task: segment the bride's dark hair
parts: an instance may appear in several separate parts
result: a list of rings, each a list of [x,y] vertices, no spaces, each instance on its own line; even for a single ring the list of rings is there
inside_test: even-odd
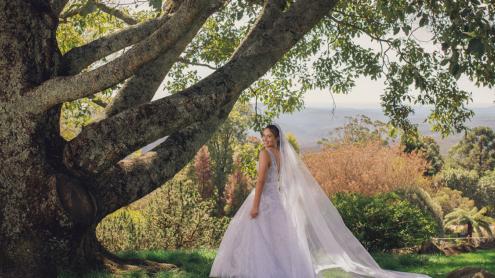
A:
[[[270,130],[275,136],[277,140],[277,146],[279,149],[280,145],[280,133],[278,128],[274,125],[270,124],[271,125],[267,125],[264,129],[263,127],[263,130],[267,129],[271,129]]]

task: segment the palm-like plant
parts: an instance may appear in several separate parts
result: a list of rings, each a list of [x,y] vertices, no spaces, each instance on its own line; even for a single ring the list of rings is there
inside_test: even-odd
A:
[[[445,215],[444,220],[444,226],[446,227],[452,225],[467,225],[467,237],[472,237],[474,229],[480,236],[482,229],[486,231],[490,237],[494,237],[492,231],[490,227],[491,224],[495,223],[495,219],[485,215],[487,211],[486,207],[481,208],[479,211],[477,207],[475,207],[470,210],[465,209],[461,208],[457,208],[449,214]]]

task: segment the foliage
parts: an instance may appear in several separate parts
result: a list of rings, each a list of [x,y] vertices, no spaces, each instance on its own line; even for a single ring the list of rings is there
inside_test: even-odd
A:
[[[224,123],[220,126],[207,143],[208,149],[210,154],[212,171],[212,182],[218,192],[223,192],[226,184],[228,176],[233,170],[233,161],[234,151],[237,145],[242,144],[245,139],[248,126],[249,116],[251,115],[251,111],[249,105],[242,103],[236,103],[233,109]],[[219,194],[217,197],[217,210],[220,215],[222,214],[225,204],[225,200],[223,194]]]
[[[350,93],[358,77],[366,77],[373,80],[384,78],[386,87],[381,99],[385,114],[391,118],[390,123],[405,130],[416,128],[409,122],[408,117],[413,111],[412,105],[435,105],[428,119],[434,129],[445,135],[465,129],[464,122],[474,115],[466,106],[471,100],[471,94],[458,88],[457,81],[463,73],[478,84],[493,86],[494,50],[494,32],[490,32],[494,14],[486,5],[478,5],[478,0],[464,0],[460,2],[448,1],[433,2],[387,1],[370,2],[356,1],[340,1],[330,15],[324,19],[314,28],[273,67],[268,74],[244,91],[240,101],[246,102],[253,98],[267,108],[250,126],[257,129],[270,122],[281,113],[288,113],[304,108],[303,93],[316,89],[341,94]],[[207,64],[211,68],[217,68],[225,63],[254,22],[261,7],[248,0],[231,2],[220,12],[211,17],[182,56],[193,64],[190,71],[173,70],[175,72],[193,72],[196,64]],[[418,30],[431,34],[430,43],[443,51],[433,50],[414,35]],[[378,47],[370,48],[356,42],[359,37],[368,38]],[[192,79],[191,74],[174,77],[174,82],[182,83],[179,79]]]
[[[95,39],[123,28],[124,24],[119,20],[109,14],[100,12],[92,12],[85,15],[77,15],[70,17],[61,23],[57,29],[57,39],[60,50],[64,53],[75,47],[78,47]],[[69,102],[64,103],[62,107],[61,122],[61,134],[66,140],[70,140],[76,137],[82,127],[87,125],[103,116],[104,109],[111,99],[114,87],[98,93],[91,97],[84,98]],[[74,3],[75,7],[84,3]]]
[[[248,195],[255,185],[255,181],[248,176],[242,172],[240,156],[236,154],[236,158],[234,160],[234,171],[229,175],[228,182],[225,188],[225,197],[226,201],[225,214],[231,217],[234,216],[237,211],[245,200]]]
[[[346,116],[347,122],[344,126],[335,128],[331,133],[330,138],[323,138],[317,143],[329,147],[339,144],[366,143],[372,141],[381,141],[385,146],[395,139],[396,135],[396,130],[385,123],[378,120],[373,120],[365,115],[361,114],[354,117]]]
[[[493,237],[492,231],[490,226],[495,223],[495,219],[485,215],[487,211],[487,208],[483,208],[479,210],[475,207],[469,210],[461,208],[457,208],[452,212],[446,215],[445,214],[444,225],[447,227],[453,225],[467,225],[467,236],[472,238],[473,230],[477,232],[478,236],[482,236],[484,231],[491,237]]]
[[[340,213],[346,225],[360,241],[367,250],[373,251],[382,250],[386,250],[419,244],[424,240],[434,235],[437,228],[435,222],[430,215],[426,214],[420,209],[410,204],[408,201],[400,199],[397,194],[391,192],[389,193],[379,194],[372,197],[365,196],[355,193],[338,193],[333,196],[332,201]]]
[[[213,192],[212,183],[212,173],[210,163],[210,157],[207,146],[202,146],[196,155],[194,159],[194,166],[196,177],[199,187],[199,192],[203,199],[207,199],[210,198]]]
[[[211,199],[203,200],[196,185],[185,177],[184,172],[179,172],[175,177],[146,197],[146,205],[139,211],[124,208],[120,209],[102,220],[97,229],[98,238],[106,248],[112,251],[131,250],[160,249],[160,248],[171,249],[209,247],[217,247],[230,219],[226,217],[212,217],[215,210],[215,202]]]
[[[478,196],[482,206],[485,206],[489,208],[489,215],[495,216],[495,169],[494,171],[489,172],[479,180],[477,191]]]
[[[178,249],[181,248],[206,247],[217,246],[226,227],[228,219],[222,218],[212,217],[215,209],[215,202],[211,200],[202,200],[195,184],[188,180],[174,178],[174,180],[167,182],[167,184],[156,191],[156,197],[150,203],[145,212],[146,217],[150,220],[149,232],[154,231],[153,237],[157,245],[152,248]]]
[[[477,190],[477,186],[479,179],[478,174],[475,170],[468,171],[470,170],[460,169],[446,168],[439,173],[435,178],[436,183],[441,186],[445,186],[455,190],[462,191],[463,195],[469,198],[474,200],[476,204],[480,204],[476,194]]]
[[[427,164],[424,159],[416,154],[406,154],[402,152],[399,146],[385,146],[380,142],[369,142],[361,144],[341,144],[332,148],[328,148],[318,152],[305,154],[302,158],[312,174],[328,195],[331,195],[337,192],[355,192],[366,195],[372,195],[377,193],[393,191],[399,188],[418,187],[430,188],[430,180],[422,175]]]
[[[453,211],[456,208],[460,208],[468,210],[472,209],[474,206],[474,201],[468,198],[463,196],[461,191],[452,189],[448,187],[441,187],[431,194],[434,201],[440,205],[444,215],[446,215]]]
[[[425,171],[425,175],[429,176],[433,176],[441,170],[443,166],[443,161],[442,157],[440,153],[440,148],[438,144],[432,137],[428,136],[407,136],[405,133],[401,138],[401,142],[404,146],[404,151],[408,153],[415,151],[421,153],[424,157],[429,163],[428,167]]]
[[[476,127],[466,133],[463,139],[449,151],[449,166],[455,168],[461,168],[469,170],[474,170],[478,172],[479,176],[482,176],[485,172],[490,171],[495,169],[495,133],[490,127]]]
[[[146,220],[140,211],[124,207],[105,217],[97,226],[96,233],[98,240],[107,248],[112,251],[129,250],[141,249],[148,244],[151,243],[149,238],[145,229],[145,222]]]
[[[287,132],[286,135],[286,137],[288,141],[297,153],[300,153],[300,146],[298,142],[297,143],[297,139],[293,133]]]
[[[416,186],[417,187],[410,187],[402,189],[399,189],[395,191],[401,198],[407,200],[412,204],[418,207],[423,211],[431,215],[436,223],[437,228],[436,232],[439,236],[443,236],[445,232],[443,224],[443,218],[444,214],[440,205],[434,201],[428,191],[420,187]]]
[[[371,254],[380,266],[385,269],[414,273],[420,273],[428,275],[432,277],[444,278],[450,272],[463,267],[477,267],[485,269],[491,273],[495,273],[495,250],[479,250],[474,252],[462,253],[455,256],[446,256],[435,254],[431,255],[405,254],[394,254],[378,252]],[[141,271],[126,272],[124,277],[159,277],[182,278],[205,277],[209,274],[213,260],[216,255],[215,250],[203,249],[193,249],[191,250],[164,250],[142,251],[132,251],[118,252],[118,257],[129,259],[138,258],[171,263],[179,266],[179,270],[174,270],[167,272],[160,272],[153,274],[146,274]],[[113,277],[111,273],[101,272],[95,273],[87,273],[82,277]],[[69,273],[65,273],[58,276],[62,278],[78,277]]]
[[[260,151],[263,146],[260,139],[254,136],[248,136],[245,143],[238,145],[237,148],[238,155],[242,163],[240,166],[242,172],[252,179],[255,179],[257,176],[257,171],[258,155]]]

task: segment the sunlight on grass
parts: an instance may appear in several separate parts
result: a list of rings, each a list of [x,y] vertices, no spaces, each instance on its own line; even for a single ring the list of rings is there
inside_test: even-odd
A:
[[[478,267],[483,268],[490,272],[495,273],[495,250],[483,250],[471,253],[465,253],[454,256],[432,255],[410,255],[396,256],[389,254],[374,254],[374,258],[383,268],[401,271],[423,273],[435,277],[445,277],[447,273],[460,268],[467,267]]]
[[[466,253],[448,257],[441,255],[395,255],[384,253],[375,253],[373,256],[382,268],[393,270],[426,274],[435,278],[439,278],[446,277],[446,274],[456,269],[469,266],[483,268],[495,274],[495,250],[483,250],[472,253]],[[170,263],[177,265],[178,269],[171,271],[148,274],[143,271],[135,271],[127,273],[122,277],[135,277],[190,278],[207,277],[216,254],[216,250],[202,249],[196,250],[182,250],[170,251],[166,250],[146,251],[135,251],[119,252],[118,255],[123,258],[138,258]],[[349,274],[335,269],[324,271],[322,277],[327,278],[350,278]],[[83,278],[92,278],[115,277],[110,274],[103,272],[92,272],[84,275]],[[76,277],[65,272],[57,277],[65,278]]]

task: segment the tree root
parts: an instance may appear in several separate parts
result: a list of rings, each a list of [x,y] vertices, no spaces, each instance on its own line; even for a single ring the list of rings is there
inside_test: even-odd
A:
[[[98,259],[102,262],[103,266],[109,271],[114,274],[123,274],[130,271],[145,271],[148,273],[155,273],[161,271],[168,271],[173,270],[178,268],[176,265],[172,264],[143,259],[136,258],[128,259],[124,259],[120,258],[115,255],[110,253],[106,253],[105,255],[100,255]]]

